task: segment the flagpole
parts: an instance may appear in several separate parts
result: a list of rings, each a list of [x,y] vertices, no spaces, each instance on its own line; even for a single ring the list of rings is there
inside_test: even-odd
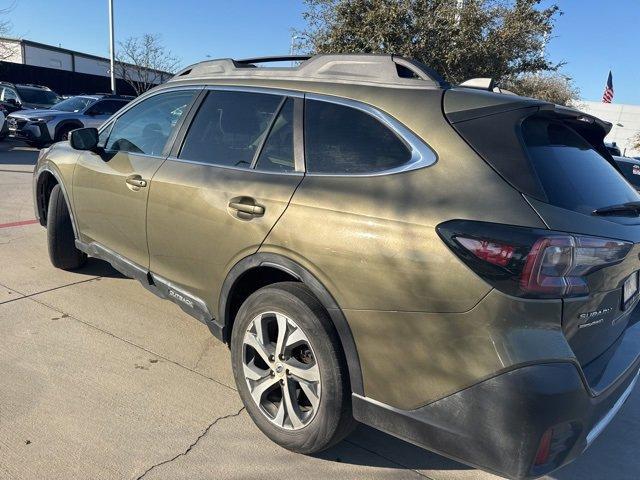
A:
[[[109,12],[110,53],[110,74],[111,88],[112,94],[116,95],[115,63],[115,50],[114,45],[115,41],[114,34],[114,27],[113,4],[113,0],[108,0]]]

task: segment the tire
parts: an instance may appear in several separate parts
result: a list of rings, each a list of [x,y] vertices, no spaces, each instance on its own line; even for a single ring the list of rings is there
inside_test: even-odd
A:
[[[50,259],[52,264],[56,267],[65,270],[72,270],[77,269],[84,265],[87,258],[86,254],[77,249],[75,245],[75,237],[67,204],[61,189],[60,185],[55,185],[52,190],[50,196],[47,215],[47,227],[48,249]]]
[[[68,136],[71,131],[81,127],[79,127],[74,125],[68,125],[60,128],[58,132],[56,132],[55,141],[55,142],[68,140]]]
[[[351,394],[346,363],[336,331],[325,309],[305,285],[297,282],[282,282],[265,287],[253,293],[242,305],[234,323],[231,340],[231,351],[233,371],[240,396],[250,416],[261,431],[274,442],[287,449],[298,453],[311,454],[327,449],[340,441],[353,430],[356,423],[351,414]],[[284,324],[287,334],[281,344],[292,344],[283,350],[285,354],[281,362],[276,358],[278,333]],[[253,342],[260,336],[255,322],[262,324],[264,352],[260,355]],[[297,374],[320,379],[314,382],[305,382]],[[289,403],[283,397],[285,390],[294,392]],[[258,394],[268,382],[276,382],[262,395]],[[271,363],[267,365],[263,355],[269,352],[273,355]],[[294,401],[298,404],[294,408],[288,407]],[[312,397],[317,394],[315,406]]]

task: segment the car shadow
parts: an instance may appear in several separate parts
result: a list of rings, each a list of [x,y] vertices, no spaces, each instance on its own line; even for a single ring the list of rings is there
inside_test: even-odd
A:
[[[499,478],[408,443],[364,425],[360,425],[355,431],[339,444],[315,456],[330,461],[385,468],[394,467],[422,471],[431,478],[454,478],[458,479]],[[546,480],[598,480],[602,479],[635,480],[640,479],[640,459],[637,454],[640,443],[640,386],[636,388],[620,412],[593,445],[573,462],[543,477]],[[359,447],[366,452],[356,453],[354,447]],[[434,472],[449,472],[434,476]]]
[[[91,276],[95,276],[107,278],[116,278],[123,279],[128,278],[112,267],[108,262],[95,258],[90,257],[84,266],[74,271],[74,273]]]
[[[473,468],[424,449],[367,426],[359,425],[354,432],[341,442],[333,447],[316,455],[317,458],[329,461],[367,466],[380,467],[399,466],[406,469],[417,470],[462,471],[474,470]],[[369,453],[364,455],[353,454],[354,446],[358,447]]]
[[[20,141],[12,139],[5,139],[0,142],[0,152],[7,154],[9,154],[0,156],[0,165],[35,165],[38,157],[38,149],[33,148]]]

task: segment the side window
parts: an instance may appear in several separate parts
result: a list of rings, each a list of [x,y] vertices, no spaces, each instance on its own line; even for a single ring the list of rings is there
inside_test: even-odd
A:
[[[139,103],[119,117],[111,129],[105,148],[112,151],[123,151],[153,155],[160,155],[171,133],[191,102],[196,94],[196,90],[182,90],[157,94]]]
[[[92,115],[111,115],[113,114],[126,105],[127,102],[115,100],[103,100],[95,103],[90,107],[86,110],[85,114]]]
[[[283,99],[281,96],[268,94],[228,91],[211,91],[206,96],[187,132],[179,157],[183,159],[225,166],[249,168],[256,153],[273,120]]]
[[[16,92],[10,88],[5,87],[2,94],[2,100],[5,101],[12,99],[14,100],[18,100],[18,97]]]
[[[305,104],[305,150],[306,168],[309,173],[362,174],[378,172],[401,166],[410,160],[411,152],[405,144],[397,135],[375,118],[363,111],[347,106],[323,101],[307,100]]]
[[[295,165],[293,143],[294,99],[288,98],[284,104],[270,130],[267,138],[256,164],[256,169],[265,171],[286,172],[290,172],[295,170]]]

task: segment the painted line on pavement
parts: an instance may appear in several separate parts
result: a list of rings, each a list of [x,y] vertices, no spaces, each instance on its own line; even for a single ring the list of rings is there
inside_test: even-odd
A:
[[[27,220],[0,224],[0,229],[3,228],[9,228],[13,227],[24,226],[39,223],[39,221],[35,219],[31,219],[33,220]]]

